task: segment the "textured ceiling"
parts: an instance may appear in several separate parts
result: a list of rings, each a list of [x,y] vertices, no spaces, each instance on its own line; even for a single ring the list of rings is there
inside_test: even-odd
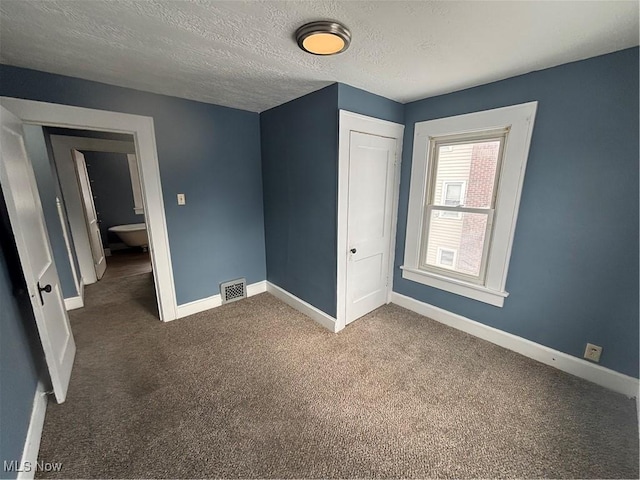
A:
[[[259,112],[338,81],[376,93],[403,103],[638,45],[638,1],[464,1],[201,1],[125,1],[107,0],[62,1],[0,0],[0,62],[9,64]],[[301,52],[293,39],[294,30],[303,23],[321,19],[338,19],[350,28],[353,38],[351,49],[336,57],[316,57]]]

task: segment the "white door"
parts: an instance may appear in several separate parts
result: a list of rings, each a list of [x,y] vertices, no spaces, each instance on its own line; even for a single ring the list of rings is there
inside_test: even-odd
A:
[[[347,324],[386,303],[389,271],[389,260],[395,185],[396,139],[351,131],[350,136],[349,154],[348,230],[348,251],[346,290],[346,320]]]
[[[4,107],[0,107],[1,138],[0,181],[26,282],[54,392],[57,402],[65,401],[76,349],[62,295],[45,224],[42,208],[31,163],[26,152],[21,121]]]
[[[78,177],[87,227],[89,235],[90,244],[94,262],[97,280],[101,279],[106,269],[106,260],[95,207],[84,155],[76,150],[72,151]]]

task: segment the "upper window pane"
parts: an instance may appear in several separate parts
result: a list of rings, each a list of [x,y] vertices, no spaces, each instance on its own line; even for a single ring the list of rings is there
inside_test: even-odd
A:
[[[470,208],[492,208],[495,188],[496,188],[496,176],[501,150],[502,139],[492,139],[461,143],[436,145],[436,174],[433,187],[432,205],[441,206],[462,206]]]

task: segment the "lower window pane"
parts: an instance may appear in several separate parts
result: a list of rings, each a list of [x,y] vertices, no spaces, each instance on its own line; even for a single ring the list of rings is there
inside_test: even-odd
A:
[[[451,215],[451,212],[444,212],[437,209],[433,209],[430,216],[428,230],[428,238],[426,250],[423,254],[423,264],[440,268],[448,269],[463,274],[479,277],[482,263],[488,215],[483,213],[458,213]]]

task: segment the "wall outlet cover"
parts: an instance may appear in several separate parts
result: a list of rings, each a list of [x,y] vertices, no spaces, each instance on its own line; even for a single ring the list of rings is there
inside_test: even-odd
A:
[[[584,358],[590,360],[594,362],[599,362],[602,352],[602,347],[589,343],[587,343],[584,354]]]

